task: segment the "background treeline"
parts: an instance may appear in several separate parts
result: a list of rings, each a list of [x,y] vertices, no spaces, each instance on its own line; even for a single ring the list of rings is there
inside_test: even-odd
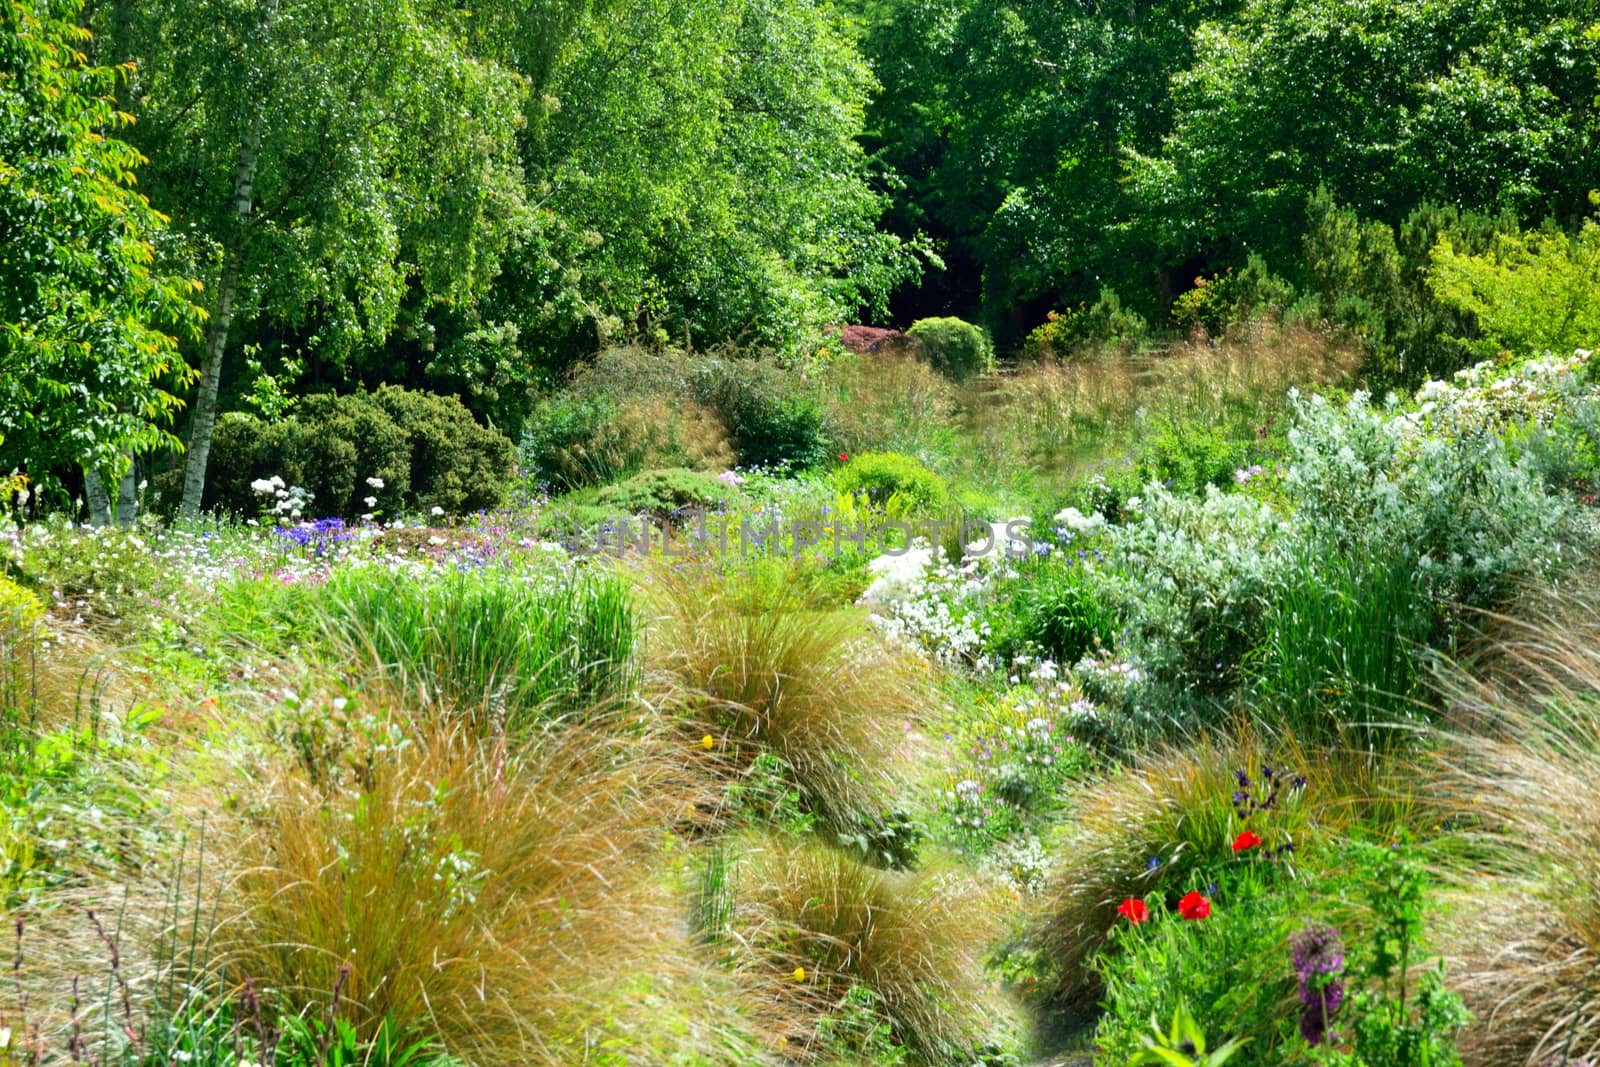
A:
[[[281,419],[300,395],[391,384],[458,396],[479,421],[515,439],[575,363],[616,345],[775,354],[791,370],[831,324],[955,316],[987,326],[1001,353],[1061,356],[1270,316],[1345,330],[1361,342],[1378,385],[1408,383],[1462,365],[1498,343],[1473,311],[1483,280],[1438,269],[1440,257],[1566,257],[1551,241],[1577,241],[1600,166],[1600,15],[1594,2],[1214,0],[1190,3],[997,3],[974,0],[730,0],[493,0],[469,6],[447,0],[7,0],[0,228],[6,247],[1,361],[11,379],[0,421],[0,465],[43,477],[85,467],[113,477],[163,444],[187,513],[200,507],[216,415],[239,410]]]

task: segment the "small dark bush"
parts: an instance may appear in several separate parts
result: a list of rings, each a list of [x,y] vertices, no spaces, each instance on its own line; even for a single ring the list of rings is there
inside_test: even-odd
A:
[[[872,504],[882,505],[893,494],[899,494],[904,501],[919,509],[944,507],[949,501],[949,491],[943,479],[912,457],[897,453],[864,453],[854,457],[835,473],[835,484],[839,491],[851,495],[865,495]]]
[[[396,386],[381,386],[373,395],[373,400],[390,416],[410,441],[410,505],[426,511],[438,506],[451,515],[495,507],[504,499],[506,479],[513,460],[513,445],[503,434],[477,423],[463,404],[454,397],[404,389]]]
[[[938,370],[956,381],[966,381],[986,373],[993,365],[993,345],[987,333],[982,328],[953,317],[920,319],[906,332],[918,342],[919,352]]]
[[[556,489],[571,490],[604,478],[591,459],[596,443],[616,412],[615,404],[606,396],[567,393],[542,399],[525,422],[520,451],[523,469],[549,482]]]

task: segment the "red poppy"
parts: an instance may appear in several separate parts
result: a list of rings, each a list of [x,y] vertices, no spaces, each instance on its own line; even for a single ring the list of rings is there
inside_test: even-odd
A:
[[[1134,925],[1139,925],[1149,917],[1149,908],[1143,900],[1130,897],[1123,901],[1117,908],[1117,912],[1125,917]]]
[[[1211,903],[1209,899],[1198,891],[1191,891],[1179,900],[1178,909],[1182,918],[1186,920],[1200,920],[1209,917],[1211,909]]]
[[[1253,831],[1247,830],[1237,835],[1232,844],[1232,851],[1238,853],[1263,844],[1263,839]]]
[[[850,460],[848,453],[839,453],[838,458],[841,462]]]

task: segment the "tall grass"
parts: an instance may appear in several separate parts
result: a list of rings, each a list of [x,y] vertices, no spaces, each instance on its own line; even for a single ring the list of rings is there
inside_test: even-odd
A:
[[[963,398],[967,435],[985,446],[967,458],[964,473],[992,485],[997,471],[1015,470],[1019,476],[1064,480],[1086,472],[1127,443],[1145,417],[1223,423],[1246,433],[1281,413],[1287,389],[1334,386],[1349,380],[1362,360],[1360,350],[1316,332],[1299,328],[1262,326],[1215,343],[1185,342],[1160,353],[1127,358],[1041,363],[1024,367],[1013,377],[976,383]]]
[[[279,992],[290,1011],[321,1004],[336,981],[342,984],[341,1012],[365,1033],[387,1018],[407,1031],[436,1032],[449,1050],[475,1063],[562,1064],[589,1062],[596,1048],[648,1050],[656,1040],[706,1045],[706,1060],[717,1063],[718,1028],[732,1018],[714,1002],[701,1006],[687,1036],[652,1032],[667,1017],[653,1001],[676,982],[698,983],[683,936],[681,913],[658,878],[665,814],[689,803],[671,766],[649,741],[589,718],[585,723],[540,732],[520,745],[445,726],[371,749],[342,782],[316,787],[297,770],[288,770],[260,790],[229,848],[234,871],[215,942],[230,975]],[[640,1062],[656,1062],[651,1051],[636,1051]]]
[[[625,695],[635,682],[636,617],[626,586],[614,576],[586,574],[521,574],[495,568],[445,573],[429,578],[373,568],[346,568],[331,577],[321,607],[324,628],[336,652],[349,662],[366,664],[411,697],[473,719],[483,728],[495,723],[517,731],[538,720]]]
[[[1451,707],[1460,729],[1428,785],[1452,802],[1476,863],[1460,872],[1444,929],[1454,984],[1476,1017],[1460,1045],[1467,1064],[1486,1066],[1588,1062],[1600,1055],[1600,593],[1591,574],[1582,583],[1524,599],[1515,616],[1490,620],[1497,638],[1477,663],[1476,678],[1458,677],[1450,687]]]
[[[983,971],[983,955],[1004,926],[1007,899],[965,873],[935,868],[915,873],[881,871],[819,843],[777,836],[748,839],[735,867],[727,923],[733,935],[733,964],[756,1015],[792,1056],[809,1057],[823,1050],[821,1019],[839,1006],[853,985],[871,990],[897,1040],[932,1064],[972,1062],[983,1038],[1006,1030],[1010,1012]]]
[[[1344,726],[1353,726],[1374,738],[1394,731],[1385,729],[1417,718],[1421,711],[1428,642],[1435,625],[1437,609],[1416,578],[1412,564],[1400,555],[1358,559],[1329,547],[1301,546],[1287,568],[1286,581],[1271,593],[1263,619],[1264,640],[1247,659],[1252,701],[1261,715],[1306,739],[1334,737]]]
[[[895,757],[908,721],[921,715],[923,693],[921,672],[915,663],[886,646],[858,609],[818,609],[818,586],[826,578],[785,569],[759,568],[727,574],[687,565],[657,568],[645,578],[649,612],[648,646],[653,667],[681,693],[682,735],[687,743],[710,737],[710,748],[696,761],[713,776],[728,780],[746,772],[758,755],[769,753],[783,763],[807,808],[836,830],[852,826],[863,816],[879,815],[891,805],[899,788]]]

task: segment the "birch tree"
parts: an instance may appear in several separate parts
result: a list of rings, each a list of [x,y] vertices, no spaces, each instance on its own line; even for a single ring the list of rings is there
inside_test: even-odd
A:
[[[169,250],[210,281],[207,326],[188,442],[181,514],[200,511],[220,382],[242,320],[303,332],[334,366],[358,346],[386,338],[403,300],[468,301],[496,274],[499,255],[524,223],[516,144],[526,84],[520,75],[468,51],[461,15],[453,9],[400,0],[169,0],[160,4],[113,0],[95,14],[107,47],[139,65],[127,102],[138,119],[138,143],[151,160],[150,197],[173,217],[180,240]]]

